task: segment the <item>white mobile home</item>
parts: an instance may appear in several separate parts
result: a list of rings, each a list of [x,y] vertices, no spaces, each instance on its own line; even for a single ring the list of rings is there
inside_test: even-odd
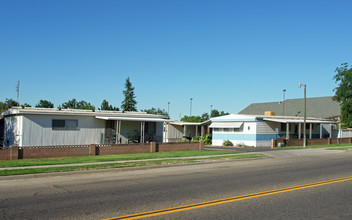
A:
[[[304,119],[301,117],[279,116],[263,116],[265,115],[258,116],[252,115],[232,114],[224,116],[212,118],[210,128],[213,129],[212,135],[213,141],[213,145],[222,145],[225,140],[230,140],[235,145],[242,145],[258,147],[271,146],[271,139],[283,138],[288,139],[294,138],[299,139],[303,138],[303,130]],[[325,120],[314,118],[307,118],[306,123],[306,135],[307,139],[332,137],[333,131],[336,127],[337,121],[329,120]]]
[[[3,128],[3,142],[5,147],[12,146],[35,146],[68,145],[95,144],[128,143],[134,142],[141,143],[153,141],[162,142],[164,125],[167,120],[166,116],[149,114],[142,112],[99,111],[63,109],[25,108],[13,107],[1,115],[0,121]]]

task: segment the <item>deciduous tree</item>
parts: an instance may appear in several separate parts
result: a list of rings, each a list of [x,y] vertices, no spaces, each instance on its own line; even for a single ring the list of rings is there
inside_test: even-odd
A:
[[[352,66],[350,67],[349,68],[348,63],[344,63],[339,67],[338,66],[335,70],[336,74],[334,77],[335,83],[339,85],[334,89],[335,93],[335,94],[332,99],[341,103],[341,121],[345,126],[352,127]]]
[[[101,105],[100,111],[101,110],[108,110],[115,111],[119,111],[119,108],[117,107],[113,107],[111,104],[110,106],[108,101],[104,99]]]
[[[146,113],[151,114],[164,115],[169,117],[169,116],[165,109],[156,108],[152,107],[151,109],[145,109],[141,111],[144,112],[148,112]]]
[[[83,101],[76,102],[78,101],[75,99],[71,99],[73,100],[69,100],[69,101],[61,104],[63,105],[58,108],[69,109],[74,109],[91,110],[95,110],[95,107],[89,103],[85,101],[81,100]]]
[[[43,108],[54,108],[54,104],[49,101],[45,100],[40,100],[39,103],[34,107]]]

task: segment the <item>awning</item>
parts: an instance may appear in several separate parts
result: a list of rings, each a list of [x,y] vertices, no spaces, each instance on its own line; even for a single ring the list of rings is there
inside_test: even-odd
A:
[[[214,122],[208,127],[211,128],[240,128],[242,126],[243,122]]]
[[[262,120],[275,122],[282,123],[304,123],[304,121],[302,118],[301,120],[297,119],[273,119],[265,118]],[[306,123],[316,123],[320,124],[321,123],[330,124],[334,124],[338,123],[335,121],[331,121],[315,120],[308,120],[310,119],[306,120]]]
[[[169,121],[167,119],[155,118],[141,118],[125,117],[106,117],[96,116],[97,119],[108,120],[125,121],[137,121],[154,122],[165,122]]]

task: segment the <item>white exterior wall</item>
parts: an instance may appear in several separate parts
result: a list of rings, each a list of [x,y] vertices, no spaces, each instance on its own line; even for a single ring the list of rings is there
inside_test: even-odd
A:
[[[67,116],[27,115],[23,117],[23,125],[22,146],[34,146],[57,145],[68,145],[91,144],[100,144],[101,138],[105,131],[105,120],[99,120],[94,118],[96,117],[78,116]],[[78,130],[52,130],[52,119],[69,119],[78,120]]]
[[[22,139],[21,137],[23,133],[22,130],[23,116],[10,116],[12,117],[8,117],[4,118],[4,145],[5,147],[14,146],[22,146]]]
[[[215,132],[215,129],[213,129],[213,136],[212,145],[222,146],[224,140],[230,140],[234,145],[235,146],[237,145],[256,146],[256,142],[255,137],[257,129],[256,122],[244,122],[239,132]]]

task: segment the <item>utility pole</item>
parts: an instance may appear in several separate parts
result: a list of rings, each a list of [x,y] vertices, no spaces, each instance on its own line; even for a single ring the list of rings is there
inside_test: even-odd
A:
[[[286,89],[283,89],[283,116],[285,116],[285,95]]]
[[[303,146],[305,149],[306,145],[306,84],[303,84],[304,90],[304,126],[303,131],[304,133],[303,136],[304,134],[303,139]],[[298,87],[301,88],[302,84],[300,82]]]

